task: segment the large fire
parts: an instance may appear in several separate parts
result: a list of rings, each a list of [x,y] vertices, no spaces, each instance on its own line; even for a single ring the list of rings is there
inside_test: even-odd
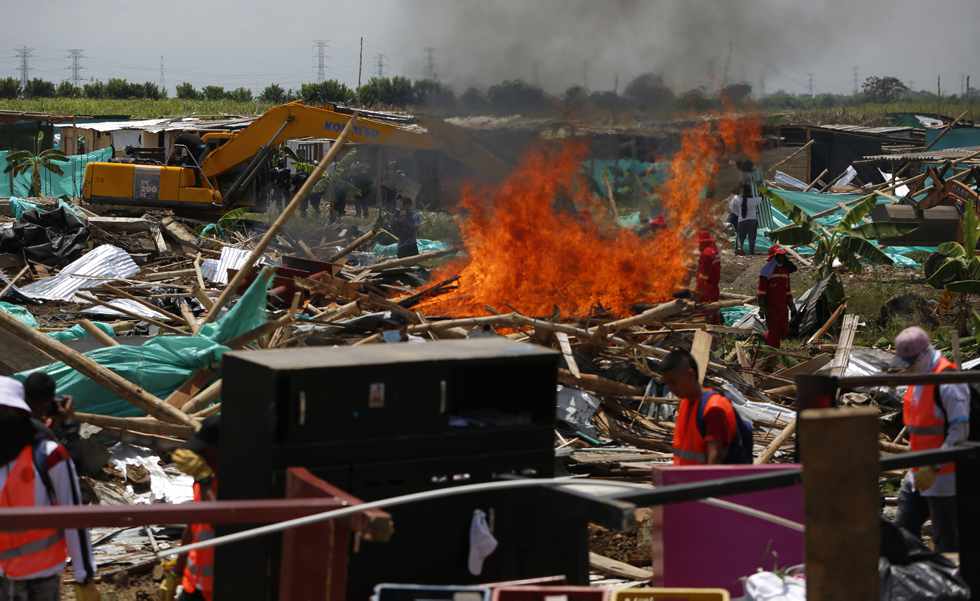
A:
[[[720,120],[716,129],[707,123],[683,133],[680,150],[672,158],[669,178],[659,191],[667,226],[646,237],[615,226],[608,216],[608,203],[593,196],[579,169],[588,149],[582,143],[567,143],[559,149],[535,149],[499,188],[491,190],[465,190],[461,202],[460,228],[467,256],[463,263],[452,264],[444,271],[460,274],[458,291],[425,302],[425,312],[458,315],[479,314],[489,305],[499,311],[516,310],[529,315],[552,315],[556,307],[564,316],[585,316],[601,308],[617,315],[628,314],[632,303],[661,301],[686,284],[695,247],[692,235],[699,224],[704,194],[717,171],[722,152],[740,152],[755,158],[759,126],[754,120],[726,118]]]

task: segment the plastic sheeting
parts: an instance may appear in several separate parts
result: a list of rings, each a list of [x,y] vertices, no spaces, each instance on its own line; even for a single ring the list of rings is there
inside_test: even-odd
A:
[[[436,240],[422,239],[418,239],[417,243],[419,254],[429,252],[447,250],[450,246],[445,242]],[[397,254],[398,243],[385,245],[379,244],[375,244],[371,251],[379,257],[395,257]]]
[[[112,148],[105,148],[88,153],[68,156],[68,162],[60,162],[54,163],[62,170],[62,176],[46,169],[42,169],[41,176],[41,191],[43,195],[53,197],[77,197],[81,195],[81,190],[84,178],[85,166],[90,162],[108,161],[112,156]],[[0,195],[26,197],[31,194],[31,181],[32,175],[30,171],[20,174],[12,180],[9,173],[2,173],[7,165],[6,158],[9,152],[4,150],[0,152]]]
[[[239,301],[228,311],[215,321],[202,327],[198,336],[156,336],[140,346],[121,345],[96,349],[85,353],[91,359],[115,372],[160,398],[165,398],[182,384],[198,369],[217,366],[223,354],[229,350],[223,343],[263,325],[266,320],[266,298],[271,274],[256,279]],[[63,363],[57,362],[37,369],[19,373],[14,376],[23,380],[34,371],[44,371],[54,378],[59,393],[73,396],[78,411],[117,416],[142,416],[142,411]]]
[[[27,309],[21,306],[1,301],[0,302],[0,310],[14,317],[24,324],[36,329],[39,325],[33,314]]]
[[[583,162],[583,169],[590,180],[597,194],[604,199],[607,195],[606,178],[612,187],[616,198],[635,196],[644,197],[654,192],[656,187],[666,181],[669,173],[669,162],[660,162],[652,163],[629,159],[608,160],[592,159]]]
[[[89,236],[87,221],[71,204],[59,200],[57,208],[42,207],[32,202],[16,198],[11,198],[11,207],[17,221],[12,227],[0,233],[0,251],[10,253],[22,254],[30,260],[50,265],[61,265],[68,262],[82,253]]]
[[[27,308],[17,305],[0,301],[0,310],[14,317],[23,323],[33,328],[37,328],[39,324],[33,314]],[[88,332],[78,323],[70,328],[60,331],[47,333],[49,336],[63,342],[80,339],[89,336]],[[115,335],[113,328],[108,324],[100,322],[93,322],[94,325],[106,333],[111,336]]]

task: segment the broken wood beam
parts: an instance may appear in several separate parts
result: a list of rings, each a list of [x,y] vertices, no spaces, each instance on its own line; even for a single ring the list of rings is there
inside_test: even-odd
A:
[[[558,373],[558,382],[567,386],[589,390],[601,395],[620,396],[636,396],[643,395],[644,390],[638,387],[612,380],[598,375],[585,373],[577,377],[567,370],[559,368]]]
[[[193,414],[206,408],[220,397],[222,386],[222,379],[219,378],[187,401],[181,408],[184,413]]]
[[[601,327],[607,332],[614,332],[618,330],[625,329],[637,325],[642,325],[654,322],[660,322],[680,313],[690,305],[681,300],[676,299],[658,305],[647,310],[639,314],[630,317],[612,321],[589,329],[589,332],[593,332]]]
[[[712,336],[703,330],[697,330],[694,335],[691,350],[691,354],[698,366],[698,378],[699,384],[703,384],[707,371],[710,360],[710,353],[712,342]]]
[[[4,312],[0,312],[0,328],[22,338],[57,360],[61,361],[140,409],[159,419],[196,428],[198,423],[181,411],[168,405],[155,396],[109,369],[97,363],[89,357],[78,352],[57,340],[37,331]]]
[[[811,345],[821,338],[833,325],[846,309],[846,303],[842,303],[834,312],[828,320],[807,340],[804,346],[808,346]]]
[[[797,420],[793,419],[770,443],[758,457],[754,460],[754,464],[759,465],[765,464],[771,461],[776,452],[794,435],[796,428]]]
[[[161,220],[161,225],[166,233],[182,244],[185,244],[193,248],[197,248],[200,244],[200,240],[194,233],[181,223],[168,215]]]
[[[590,551],[589,556],[589,564],[591,568],[601,573],[618,578],[623,578],[632,581],[646,581],[652,579],[653,575],[652,570],[643,569]]]
[[[108,284],[103,284],[101,287],[119,297],[128,299],[149,309],[166,318],[171,321],[179,323],[184,322],[181,317],[159,307],[144,299]]]
[[[456,253],[457,248],[449,248],[444,250],[432,251],[411,256],[384,261],[367,266],[351,268],[351,271],[357,273],[365,273],[371,271],[378,271],[398,267],[413,265],[429,260]]]

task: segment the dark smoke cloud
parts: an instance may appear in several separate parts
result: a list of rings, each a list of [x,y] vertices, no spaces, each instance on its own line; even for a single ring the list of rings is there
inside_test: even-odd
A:
[[[810,1],[780,0],[572,0],[498,1],[458,0],[449,2],[403,2],[397,11],[400,20],[398,45],[407,49],[435,46],[439,76],[459,87],[488,84],[517,77],[557,92],[586,81],[593,90],[613,89],[618,74],[620,91],[635,75],[650,71],[660,73],[678,91],[721,82],[728,61],[727,82],[746,81],[757,88],[764,77],[768,92],[780,87],[796,92],[806,92],[809,72],[815,72],[815,91],[851,91],[854,65],[863,75],[888,72],[915,81],[922,88],[938,60],[955,57],[957,74],[977,67],[978,45],[972,29],[980,16],[980,1],[954,0],[942,3],[943,15],[926,10],[926,3],[909,0],[840,0]],[[425,74],[421,50],[406,52],[405,71],[410,74]],[[924,35],[919,28],[928,11],[935,20],[930,27],[946,36],[945,41]]]

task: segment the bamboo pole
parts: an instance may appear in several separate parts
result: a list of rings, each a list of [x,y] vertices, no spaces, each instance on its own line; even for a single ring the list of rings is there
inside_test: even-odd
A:
[[[609,322],[589,329],[590,332],[596,331],[600,326],[608,332],[629,328],[635,325],[640,325],[660,321],[678,314],[682,312],[686,307],[685,303],[679,299],[660,304],[634,316]]]
[[[27,264],[11,279],[7,283],[0,292],[0,299],[2,299],[11,288],[13,288],[16,283],[23,275],[29,268],[29,264]]]
[[[193,414],[207,407],[213,401],[220,397],[222,385],[222,379],[219,378],[207,387],[200,391],[193,397],[186,402],[180,409],[186,413]]]
[[[793,419],[770,443],[762,453],[755,459],[754,464],[759,465],[768,463],[779,449],[784,445],[795,432],[796,428],[796,419]]]
[[[822,337],[833,325],[846,309],[846,303],[842,303],[834,312],[831,316],[806,342],[804,346],[807,346],[811,345]]]
[[[375,228],[360,236],[327,260],[327,262],[335,262],[346,256],[364,244],[370,241],[382,232],[380,228]]]
[[[101,287],[119,297],[125,298],[143,306],[166,318],[171,321],[181,323],[184,321],[182,317],[172,313],[153,304],[137,296],[131,294],[125,291],[108,284],[103,284]]]
[[[87,413],[81,413],[75,412],[75,416],[79,421],[100,427],[116,430],[123,430],[136,433],[161,435],[187,439],[193,434],[194,429],[188,426],[166,423],[152,418],[136,417],[118,417]]]
[[[778,167],[791,160],[811,146],[814,142],[814,139],[811,139],[802,146],[788,156],[771,166],[767,169],[766,173],[771,173],[775,171]]]
[[[356,112],[348,121],[344,128],[330,149],[283,210],[279,216],[266,232],[251,252],[244,263],[216,300],[202,321],[202,326],[216,319],[221,310],[231,299],[239,288],[252,273],[257,262],[274,239],[280,230],[302,203],[326,169],[334,160],[346,142],[352,130],[357,117]]]
[[[363,273],[369,271],[380,271],[380,270],[416,264],[428,260],[451,254],[456,253],[458,249],[452,248],[443,250],[426,252],[417,255],[380,262],[375,264],[351,269],[352,272],[359,273]]]
[[[193,428],[197,428],[197,423],[184,413],[168,405],[155,396],[107,368],[100,365],[93,360],[58,341],[37,331],[4,312],[0,312],[0,328],[26,341],[54,358],[63,362],[140,409],[162,420],[178,423]]]
[[[105,346],[116,346],[120,344],[116,339],[109,335],[99,328],[88,319],[81,319],[79,323],[91,337],[97,340]]]
[[[828,173],[828,169],[824,169],[820,174],[803,189],[803,193],[808,191],[821,180],[822,177]]]

